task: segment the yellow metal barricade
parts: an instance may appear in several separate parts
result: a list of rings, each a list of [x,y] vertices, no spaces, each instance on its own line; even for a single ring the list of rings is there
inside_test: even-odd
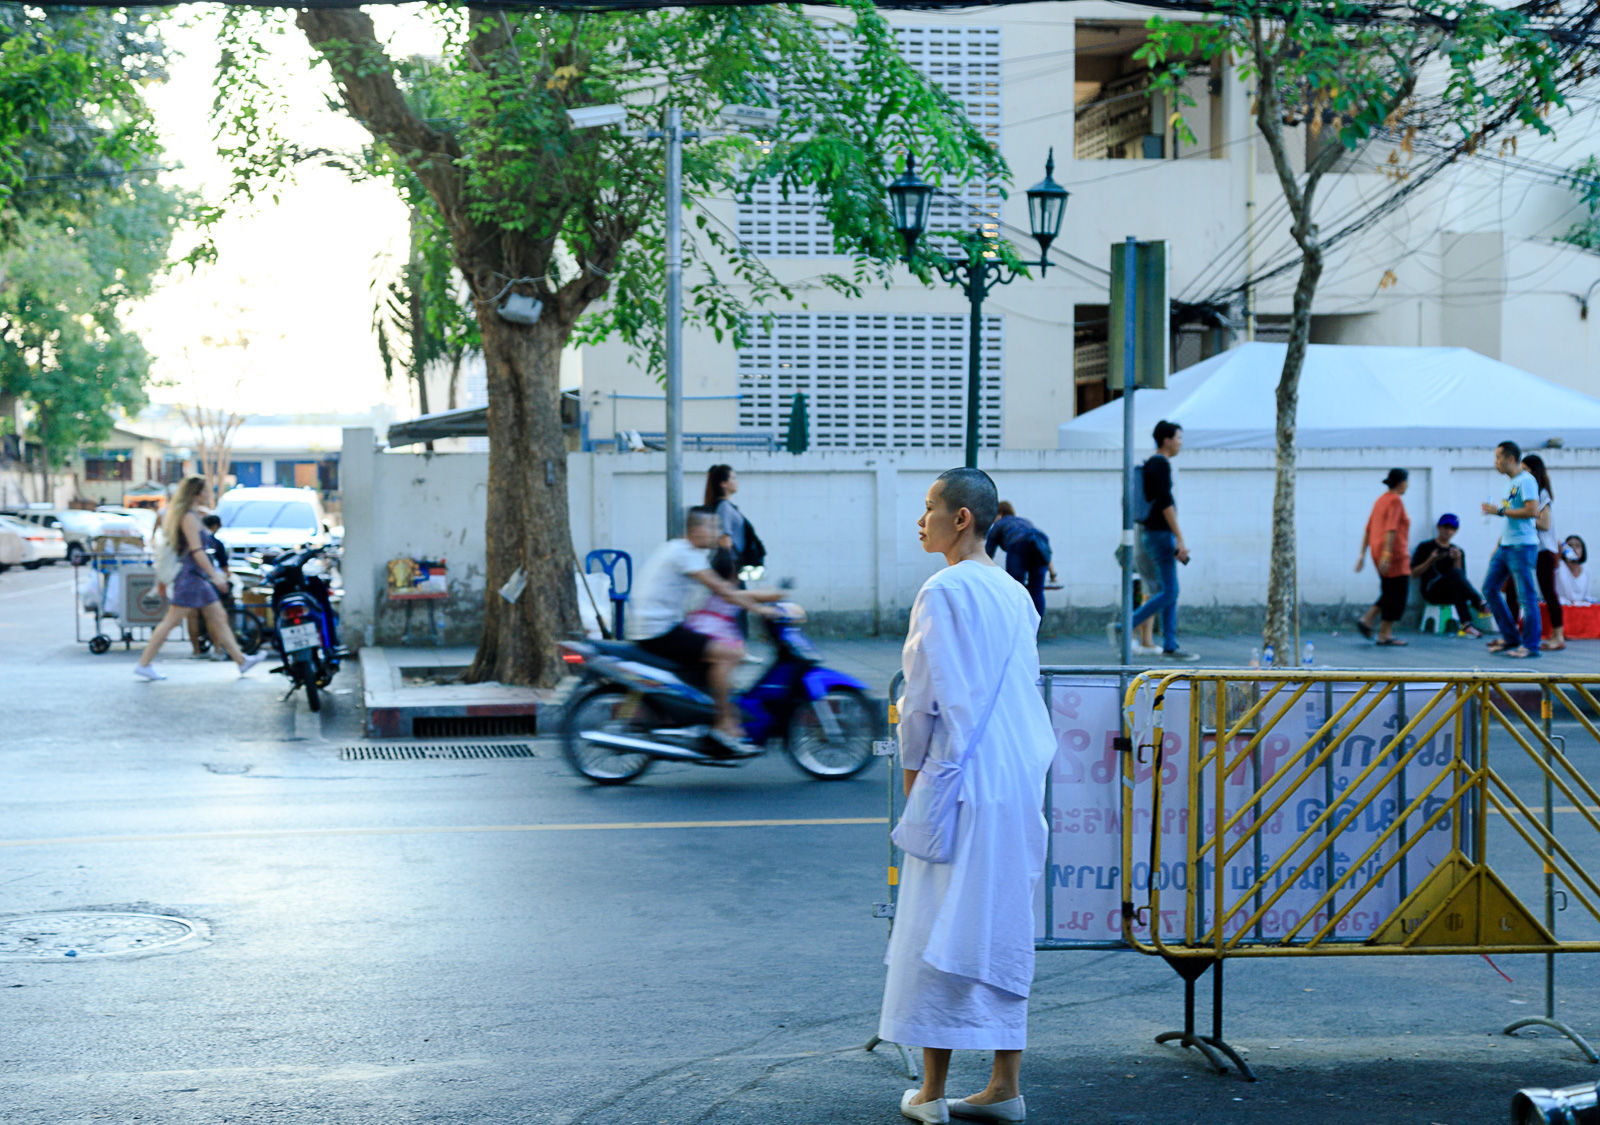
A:
[[[1228,1052],[1220,1029],[1220,964],[1229,957],[1600,952],[1600,806],[1600,793],[1566,746],[1569,736],[1600,752],[1600,676],[1444,672],[1240,671],[1145,672],[1130,684],[1124,706],[1131,738],[1122,762],[1122,934],[1131,947],[1169,960],[1191,988],[1185,1031],[1164,1037]],[[1215,967],[1214,1036],[1195,1036],[1192,1024],[1192,981]],[[1553,960],[1546,958],[1546,1015],[1506,1029],[1538,1023],[1558,1029],[1600,1062],[1583,1038],[1555,1018]],[[1571,914],[1556,931],[1557,898]]]

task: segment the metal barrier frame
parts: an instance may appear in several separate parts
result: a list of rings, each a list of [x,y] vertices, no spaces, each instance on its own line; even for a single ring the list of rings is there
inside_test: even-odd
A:
[[[1123,931],[1129,947],[1165,958],[1187,980],[1215,967],[1214,1036],[1198,1039],[1187,1026],[1184,1045],[1222,1050],[1244,1066],[1221,1039],[1221,964],[1230,957],[1542,953],[1545,957],[1545,1014],[1508,1025],[1505,1035],[1533,1025],[1550,1027],[1570,1039],[1591,1063],[1600,1060],[1588,1041],[1555,1015],[1554,954],[1600,952],[1600,940],[1561,942],[1554,938],[1556,881],[1600,922],[1600,883],[1577,863],[1556,835],[1553,814],[1556,788],[1599,834],[1600,793],[1567,758],[1563,739],[1552,731],[1556,701],[1600,745],[1600,729],[1584,711],[1600,714],[1591,686],[1600,686],[1600,675],[1439,671],[1394,672],[1281,670],[1196,671],[1188,669],[1137,677],[1123,698],[1126,718],[1141,687],[1154,686],[1153,730],[1150,744],[1133,747],[1123,760]],[[1417,944],[1421,928],[1400,944],[1376,940],[1418,900],[1405,867],[1410,848],[1451,812],[1452,854],[1487,872],[1488,815],[1494,811],[1531,847],[1543,865],[1545,941],[1497,944]],[[1151,750],[1151,808],[1158,812],[1163,788],[1161,753],[1163,708],[1167,691],[1181,682],[1190,688],[1183,942],[1172,942],[1155,923],[1145,941],[1135,926],[1160,917],[1161,887],[1152,877],[1145,906],[1135,906],[1132,872],[1136,772]],[[1346,788],[1359,795],[1353,804],[1335,804],[1329,765],[1334,748],[1394,692],[1399,728]],[[1318,684],[1323,685],[1325,721],[1271,778],[1261,777],[1261,741]],[[1322,812],[1264,869],[1258,826],[1274,816],[1317,771],[1322,771],[1326,798]],[[1540,767],[1544,789],[1542,815],[1529,808],[1492,768],[1488,736],[1498,726]],[[1392,783],[1398,791],[1396,817],[1340,876],[1333,867],[1332,847],[1339,836]],[[1401,903],[1371,936],[1358,942],[1329,938],[1366,892],[1394,869],[1399,871]],[[1260,919],[1315,863],[1320,854],[1326,865],[1326,890],[1282,938],[1261,937]],[[1453,729],[1451,760],[1415,796],[1405,793],[1406,764],[1448,723]],[[1252,884],[1230,907],[1219,872],[1251,840],[1256,848]],[[1224,817],[1226,779],[1247,766],[1253,771],[1254,795]],[[1406,826],[1447,779],[1453,790],[1408,842]],[[1428,703],[1407,719],[1404,687],[1412,683],[1437,687]],[[1247,686],[1256,698],[1236,719],[1229,718],[1229,685]],[[1397,850],[1360,886],[1352,880],[1393,839]],[[1200,932],[1207,857],[1213,874],[1210,929]],[[1162,845],[1157,816],[1151,815],[1150,871],[1158,871]],[[1205,773],[1211,769],[1211,807],[1218,815],[1209,837],[1204,827]],[[1320,843],[1268,892],[1268,883],[1324,831]],[[1537,690],[1541,716],[1537,723],[1513,695]],[[1360,687],[1336,713],[1331,693],[1337,682]],[[1328,918],[1308,937],[1296,938],[1326,908]],[[1251,909],[1232,938],[1225,936],[1227,922]],[[1287,778],[1281,794],[1269,802],[1266,794]],[[1288,694],[1268,719],[1262,717],[1286,690]],[[1229,843],[1248,816],[1250,831]],[[1372,791],[1359,797],[1362,785],[1376,777]],[[1341,890],[1349,896],[1342,909],[1336,905]]]

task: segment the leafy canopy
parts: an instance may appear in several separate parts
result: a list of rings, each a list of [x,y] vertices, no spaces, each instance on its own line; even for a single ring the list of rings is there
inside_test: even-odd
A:
[[[1258,83],[1257,97],[1278,110],[1282,126],[1305,125],[1313,139],[1328,129],[1340,148],[1353,150],[1383,131],[1398,134],[1408,146],[1419,130],[1451,131],[1469,153],[1489,131],[1514,123],[1548,134],[1547,110],[1565,102],[1559,84],[1567,54],[1532,7],[1503,8],[1477,0],[1414,0],[1380,9],[1350,0],[1219,0],[1213,21],[1189,22],[1155,17],[1146,22],[1151,36],[1135,55],[1152,67],[1157,88],[1177,94],[1181,104],[1194,104],[1176,89],[1196,64],[1226,56],[1238,58],[1240,77]],[[1327,171],[1314,165],[1306,173]]]
[[[158,33],[159,13],[94,10],[42,12],[0,4],[0,397],[20,399],[32,415],[31,439],[42,445],[46,460],[57,465],[80,445],[104,439],[118,413],[141,407],[149,360],[141,341],[120,322],[127,303],[145,295],[164,267],[174,227],[187,213],[183,197],[158,183],[153,165],[161,151],[141,87],[164,74],[164,48]]]
[[[426,188],[474,300],[484,308],[510,286],[539,297],[580,343],[617,336],[659,368],[664,310],[664,149],[658,131],[667,107],[677,107],[698,138],[684,146],[687,318],[722,337],[746,332],[754,308],[810,289],[856,295],[865,284],[886,278],[901,249],[887,210],[886,187],[907,152],[951,182],[1005,177],[1006,165],[957,102],[903,60],[889,25],[867,0],[850,0],[841,23],[825,27],[792,7],[704,8],[611,14],[432,7],[441,54],[426,67],[397,63],[384,53],[367,18],[304,13],[298,18],[346,97],[391,159],[406,166]],[[220,104],[226,114],[222,143],[235,164],[237,198],[253,197],[307,154],[274,130],[276,90],[245,64],[272,15],[232,13]],[[819,200],[846,264],[795,287],[778,279],[725,222],[726,205],[766,179],[788,194]],[[778,108],[779,124],[757,135],[725,132],[717,115],[730,103]],[[566,115],[569,108],[603,104],[628,106],[629,128],[574,129]]]

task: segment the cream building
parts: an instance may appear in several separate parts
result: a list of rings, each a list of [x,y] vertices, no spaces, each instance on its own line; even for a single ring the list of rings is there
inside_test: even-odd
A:
[[[1014,450],[1054,448],[1058,424],[1106,400],[1104,332],[1110,246],[1127,236],[1168,240],[1171,297],[1195,306],[1214,301],[1229,327],[1220,328],[1200,311],[1174,334],[1174,366],[1184,366],[1247,337],[1245,279],[1292,258],[1279,187],[1249,115],[1250,90],[1228,66],[1190,79],[1187,118],[1196,143],[1181,142],[1166,125],[1171,107],[1150,96],[1133,53],[1144,39],[1143,13],[1123,5],[1020,5],[952,13],[891,12],[907,57],[951,91],[998,144],[1012,168],[1011,197],[1001,204],[989,185],[969,185],[955,214],[969,226],[999,217],[1019,251],[1034,257],[1023,190],[1041,177],[1047,151],[1055,149],[1056,179],[1072,193],[1048,274],[996,288],[985,305],[983,445]],[[1600,256],[1554,241],[1586,213],[1561,173],[1600,148],[1595,105],[1576,98],[1577,112],[1552,114],[1555,140],[1519,137],[1516,151],[1487,150],[1439,176],[1371,228],[1334,249],[1316,299],[1314,342],[1464,346],[1589,393],[1600,393],[1600,348],[1587,310],[1600,295]],[[685,338],[685,431],[693,435],[735,435],[747,447],[782,438],[792,395],[806,393],[812,449],[960,447],[965,404],[968,305],[950,286],[924,287],[900,269],[896,283],[851,301],[816,289],[776,311],[776,324],[740,351],[695,331]],[[720,216],[752,245],[782,280],[795,284],[848,263],[830,254],[829,233],[813,207],[763,191],[747,203],[723,202]],[[584,348],[579,369],[590,440],[604,444],[616,428],[658,433],[665,427],[660,385],[631,363],[620,344]],[[1318,221],[1325,234],[1379,204],[1397,187],[1385,164],[1394,145],[1374,141],[1324,183]],[[1294,281],[1293,268],[1258,286],[1254,296],[1256,338],[1282,338]]]

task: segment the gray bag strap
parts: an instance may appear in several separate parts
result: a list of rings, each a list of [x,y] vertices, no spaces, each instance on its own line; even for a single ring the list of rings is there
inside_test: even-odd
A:
[[[956,764],[958,769],[963,767],[974,746],[978,743],[985,732],[998,701],[999,695],[1003,692],[1006,674],[1017,647],[1013,645],[1008,650],[1007,655],[1002,665],[995,689],[979,723],[975,726],[972,734],[968,741],[966,749],[961,758]]]

